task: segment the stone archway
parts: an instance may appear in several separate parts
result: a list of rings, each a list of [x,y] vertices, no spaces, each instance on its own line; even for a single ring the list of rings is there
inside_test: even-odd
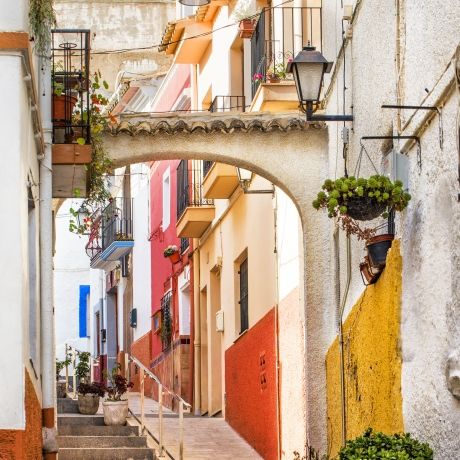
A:
[[[147,114],[124,115],[120,123],[112,128],[105,136],[105,145],[116,166],[160,160],[183,159],[210,160],[246,168],[269,180],[282,189],[293,201],[299,213],[303,231],[303,278],[299,284],[303,289],[302,296],[304,308],[301,313],[305,340],[304,382],[307,390],[306,400],[307,412],[308,442],[324,452],[326,446],[326,397],[325,356],[334,328],[334,315],[325,313],[334,311],[334,291],[324,280],[332,280],[332,252],[329,224],[324,214],[313,210],[311,204],[327,173],[328,132],[324,124],[308,123],[291,113],[277,115],[248,113],[236,114],[217,113],[213,114],[163,115],[159,117]]]

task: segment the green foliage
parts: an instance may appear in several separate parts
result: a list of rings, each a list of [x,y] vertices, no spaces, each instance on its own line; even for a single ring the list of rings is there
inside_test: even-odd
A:
[[[267,70],[267,74],[269,78],[278,78],[284,80],[287,76],[286,72],[286,68],[283,62],[279,62],[271,67]]]
[[[60,374],[65,367],[70,365],[71,363],[71,359],[69,355],[68,355],[65,360],[61,361],[56,359],[56,381],[59,381],[60,375]]]
[[[329,179],[324,182],[321,190],[312,204],[315,209],[327,208],[329,218],[347,215],[349,201],[352,199],[367,197],[375,199],[377,202],[385,205],[386,209],[383,218],[389,210],[402,211],[406,208],[411,198],[410,194],[404,191],[404,187],[402,182],[398,180],[392,182],[387,176],[379,175],[374,175],[367,179],[351,177],[343,177],[333,181]]]
[[[115,363],[115,365],[112,369],[110,375],[106,374],[109,381],[109,386],[105,387],[105,391],[107,391],[107,401],[121,401],[123,396],[128,390],[134,386],[133,382],[128,382],[128,380],[120,374],[121,366],[119,363]]]
[[[54,4],[53,0],[29,0],[29,27],[34,40],[34,50],[37,56],[44,57],[48,57],[50,53],[51,41],[51,29],[56,26],[56,18],[53,6]]]
[[[113,117],[103,114],[103,110],[108,105],[108,100],[100,91],[101,87],[108,90],[108,85],[106,81],[102,79],[100,71],[96,71],[92,76],[90,80],[90,103],[89,112],[83,109],[80,101],[78,108],[73,115],[73,121],[76,123],[90,119],[92,154],[92,160],[89,166],[89,173],[88,194],[81,205],[91,213],[100,208],[104,208],[111,196],[107,184],[106,176],[112,171],[112,162],[107,153],[103,143],[103,133],[110,121],[114,121]],[[76,218],[76,213],[71,211],[71,217],[69,223],[69,231],[80,235],[86,232],[92,228],[85,223],[78,225]],[[84,138],[79,138],[75,141],[80,145],[84,145],[86,141]],[[76,188],[73,192],[77,198],[80,193]]]
[[[372,460],[376,459],[401,460],[433,460],[433,452],[428,444],[419,442],[411,437],[409,433],[388,435],[379,432],[375,432],[370,428],[365,431],[363,435],[353,440],[347,442],[345,446],[339,451],[338,460]]]
[[[170,256],[178,252],[178,247],[175,245],[169,245],[164,249],[163,254],[165,258]]]
[[[89,378],[90,370],[90,365],[89,363],[91,355],[89,352],[79,352],[78,355],[79,361],[75,369],[75,373],[77,377],[79,377],[80,381],[85,380],[85,381]]]

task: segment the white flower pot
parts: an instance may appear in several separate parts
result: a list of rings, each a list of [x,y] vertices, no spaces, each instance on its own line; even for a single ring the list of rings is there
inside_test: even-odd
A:
[[[105,425],[111,426],[116,425],[125,425],[128,414],[128,400],[118,401],[107,401],[107,400],[102,403],[103,407],[104,421]]]

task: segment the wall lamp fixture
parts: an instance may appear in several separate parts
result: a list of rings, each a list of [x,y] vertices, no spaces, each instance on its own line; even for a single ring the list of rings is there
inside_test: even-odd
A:
[[[237,172],[239,184],[242,189],[244,194],[274,194],[275,190],[274,188],[265,190],[248,190],[253,177],[253,173],[247,169],[237,167]]]
[[[320,100],[320,94],[322,86],[324,74],[330,72],[332,68],[333,62],[328,62],[323,55],[312,46],[306,46],[297,55],[294,59],[288,62],[286,70],[289,73],[293,73],[294,79],[301,108],[306,114],[307,121],[353,121],[353,115],[313,115]]]

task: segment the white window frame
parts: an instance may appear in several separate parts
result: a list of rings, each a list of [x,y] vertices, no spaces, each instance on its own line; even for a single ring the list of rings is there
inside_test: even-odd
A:
[[[162,228],[163,232],[169,227],[171,220],[171,184],[170,167],[168,167],[163,174],[162,181]]]

